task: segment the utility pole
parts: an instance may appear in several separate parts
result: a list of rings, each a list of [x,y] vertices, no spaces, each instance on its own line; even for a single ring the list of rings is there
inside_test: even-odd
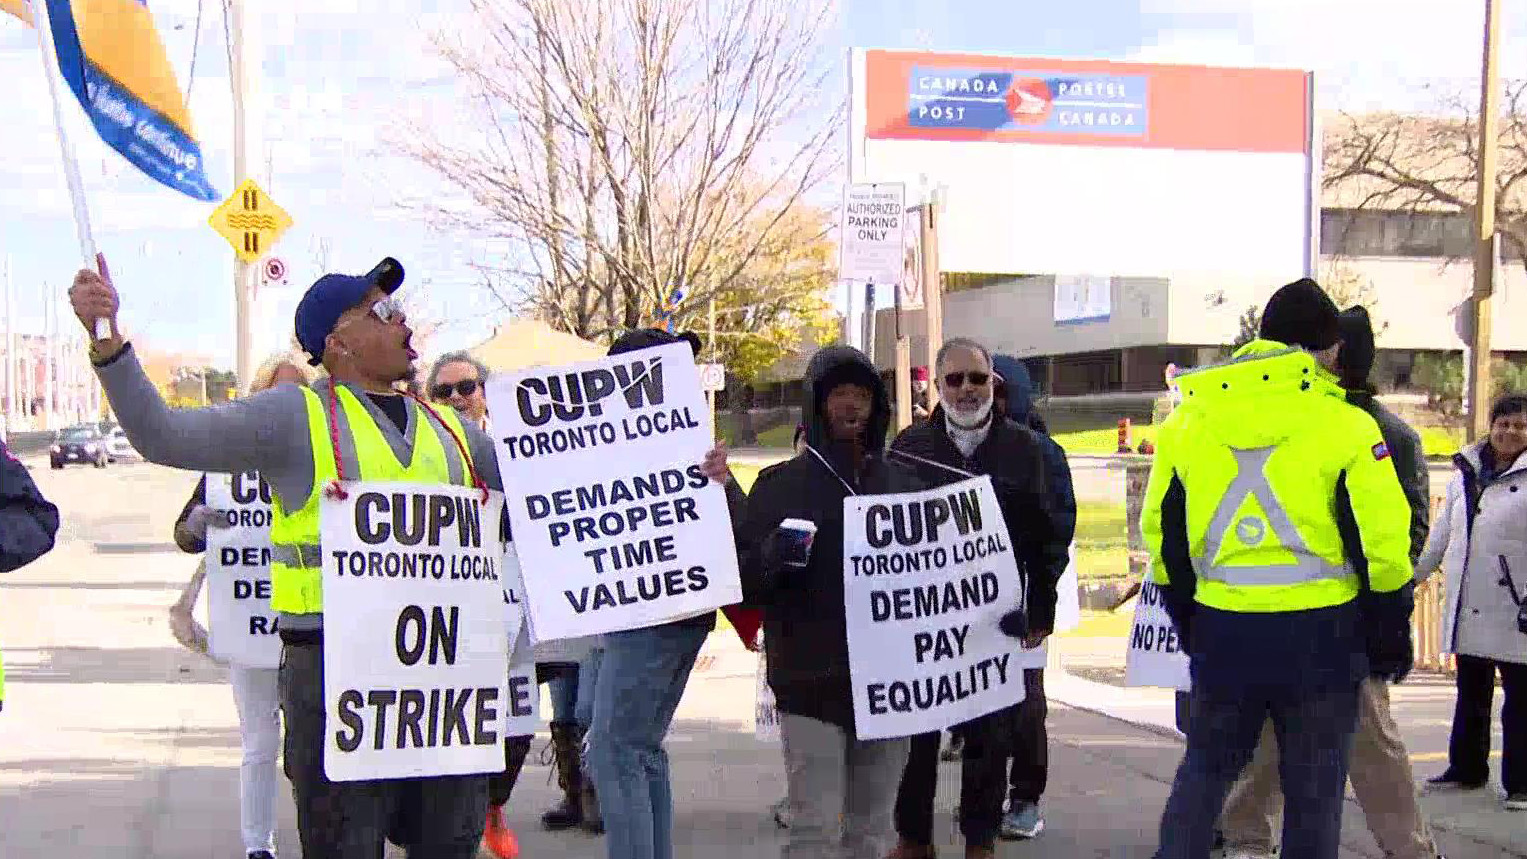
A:
[[[1467,394],[1470,407],[1467,437],[1471,443],[1489,434],[1489,401],[1492,391],[1491,366],[1492,304],[1497,237],[1495,223],[1499,105],[1498,49],[1501,24],[1501,15],[1496,0],[1485,0],[1485,25],[1479,135],[1478,187],[1475,220],[1474,276],[1472,306],[1473,343],[1469,358],[1472,363]]]
[[[923,215],[920,221],[920,241],[923,285],[926,319],[926,342],[928,372],[932,375],[937,373],[937,354],[942,346],[943,339],[942,322],[942,286],[938,255],[937,218],[938,203],[936,191],[931,191],[924,202]],[[937,385],[929,383],[928,407],[930,414],[938,399]]]
[[[233,147],[234,187],[249,179],[249,156],[251,151],[260,152],[259,147],[251,145],[253,130],[247,116],[246,105],[251,100],[255,85],[255,70],[259,65],[249,63],[250,45],[246,42],[244,8],[244,0],[228,0],[229,29],[232,70],[230,77],[232,89],[234,136]],[[241,390],[247,390],[254,369],[251,326],[257,265],[236,259],[234,284],[236,315],[236,372]]]
[[[710,363],[715,364],[719,363],[718,356],[716,328],[716,305],[714,295],[714,285],[712,285],[712,295],[708,302],[708,323],[709,335]],[[714,438],[719,438],[716,410],[716,391],[707,390],[706,394],[711,416],[711,421]]]

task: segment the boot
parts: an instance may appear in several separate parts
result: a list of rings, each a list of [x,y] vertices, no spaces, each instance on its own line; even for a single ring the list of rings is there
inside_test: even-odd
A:
[[[596,792],[591,779],[585,779],[580,795],[582,816],[582,829],[595,834],[604,834],[605,829]]]
[[[901,838],[897,847],[888,855],[886,859],[936,859],[936,850],[931,846],[919,845]]]
[[[965,855],[966,859],[995,859],[995,851],[993,847],[986,847],[967,845],[965,851]]]
[[[543,827],[554,832],[580,826],[584,820],[581,794],[585,781],[581,758],[581,733],[575,723],[554,723],[550,725],[552,737],[552,750],[559,788],[563,791],[563,796],[557,805],[543,814],[541,819]]]

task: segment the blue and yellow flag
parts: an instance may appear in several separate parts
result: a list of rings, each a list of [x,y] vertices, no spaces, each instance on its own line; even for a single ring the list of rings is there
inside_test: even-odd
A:
[[[45,0],[61,73],[103,141],[152,178],[197,200],[212,201],[219,198],[205,175],[203,160],[174,72],[144,0]],[[30,23],[26,0],[0,0],[0,8]]]

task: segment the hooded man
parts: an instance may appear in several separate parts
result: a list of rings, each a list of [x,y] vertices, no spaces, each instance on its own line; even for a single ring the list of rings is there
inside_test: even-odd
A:
[[[908,755],[908,739],[863,741],[856,738],[846,627],[843,554],[845,500],[849,495],[911,492],[925,487],[912,470],[883,456],[890,413],[888,394],[881,378],[862,352],[842,345],[821,349],[808,364],[803,412],[806,448],[794,458],[763,469],[752,488],[738,549],[746,602],[763,609],[768,682],[777,699],[786,764],[790,827],[782,855],[796,859],[884,859],[884,835],[891,830],[896,787]],[[781,526],[787,519],[805,520],[816,525],[814,542],[794,541]]]
[[[1407,752],[1391,711],[1387,678],[1371,676],[1364,680],[1360,697],[1358,724],[1351,749],[1350,780],[1369,827],[1382,852],[1393,859],[1440,859],[1421,809]],[[1418,433],[1376,400],[1370,376],[1376,352],[1371,320],[1366,309],[1355,305],[1339,315],[1340,346],[1334,362],[1348,402],[1364,410],[1375,420],[1393,461],[1410,508],[1410,552],[1412,564],[1421,554],[1427,537],[1429,513],[1429,475]],[[1278,786],[1278,749],[1270,726],[1265,727],[1254,757],[1229,794],[1221,820],[1230,859],[1258,859],[1275,855],[1283,798]]]
[[[940,401],[927,420],[907,428],[893,442],[890,456],[915,468],[920,479],[931,487],[953,483],[975,475],[990,475],[1026,589],[1026,648],[1038,647],[1054,626],[1057,581],[1065,566],[1068,551],[1054,522],[1055,498],[1047,489],[1042,438],[1004,416],[1006,409],[997,407],[992,357],[982,345],[962,337],[945,341],[935,360]],[[1034,708],[1027,687],[1025,701],[957,728],[963,738],[960,828],[966,840],[966,857],[985,859],[994,855],[995,842],[1002,825],[1009,752],[1030,756],[1013,748],[1022,721],[1031,721]],[[893,859],[926,859],[933,856],[933,808],[936,791],[939,733],[915,736],[898,795],[895,820],[900,842]],[[1030,672],[1025,670],[1026,686],[1032,687]],[[1027,834],[1037,834],[1039,826],[1030,826]]]
[[[1034,838],[1044,829],[1044,822],[1039,805],[1047,784],[1048,767],[1047,710],[1043,668],[1025,669],[1025,700],[1020,704],[1009,774],[1008,804],[999,835],[1009,840]],[[1000,410],[1009,419],[1032,430],[1040,445],[1045,467],[1045,478],[1056,534],[1049,546],[1057,553],[1048,566],[1062,573],[1069,562],[1069,548],[1075,536],[1077,513],[1072,477],[1064,449],[1049,436],[1043,420],[1033,408],[1032,380],[1024,363],[1013,356],[997,355],[992,361],[998,379],[996,400]],[[1032,586],[1045,597],[1033,600],[1036,604],[1055,606],[1057,581],[1035,580]],[[1031,616],[1030,623],[1036,626],[1044,624],[1044,616],[1035,621]],[[1049,617],[1053,628],[1053,609]]]
[[[1401,676],[1411,665],[1412,568],[1408,554],[1409,510],[1387,447],[1373,418],[1350,403],[1333,373],[1339,337],[1338,311],[1318,284],[1306,278],[1277,290],[1264,311],[1259,338],[1239,349],[1230,361],[1184,373],[1177,379],[1184,399],[1161,426],[1142,518],[1142,532],[1152,555],[1151,580],[1159,586],[1192,668],[1192,717],[1186,751],[1161,820],[1159,859],[1208,859],[1217,818],[1231,784],[1250,760],[1265,722],[1271,718],[1283,757],[1282,786],[1287,802],[1282,854],[1307,859],[1337,859],[1348,752],[1359,709],[1360,688],[1367,676]]]

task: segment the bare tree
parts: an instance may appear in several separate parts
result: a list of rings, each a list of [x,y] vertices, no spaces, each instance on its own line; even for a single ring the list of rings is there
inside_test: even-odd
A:
[[[1440,93],[1436,115],[1387,113],[1341,114],[1328,124],[1324,137],[1323,186],[1347,208],[1413,212],[1453,212],[1472,217],[1477,196],[1479,141],[1477,92],[1453,91]],[[1496,222],[1510,257],[1527,261],[1527,80],[1506,83],[1499,133]]]
[[[730,290],[760,254],[771,253],[771,236],[789,213],[839,165],[833,144],[843,119],[840,100],[823,90],[829,71],[821,47],[833,4],[827,0],[791,4],[758,0],[474,0],[471,31],[438,36],[436,44],[471,92],[476,132],[467,138],[415,127],[403,143],[403,149],[466,195],[470,207],[414,202],[440,224],[511,242],[515,264],[489,270],[485,278],[504,303],[585,338],[643,324],[674,287],[683,288],[687,307],[703,307],[712,296],[724,307]]]

